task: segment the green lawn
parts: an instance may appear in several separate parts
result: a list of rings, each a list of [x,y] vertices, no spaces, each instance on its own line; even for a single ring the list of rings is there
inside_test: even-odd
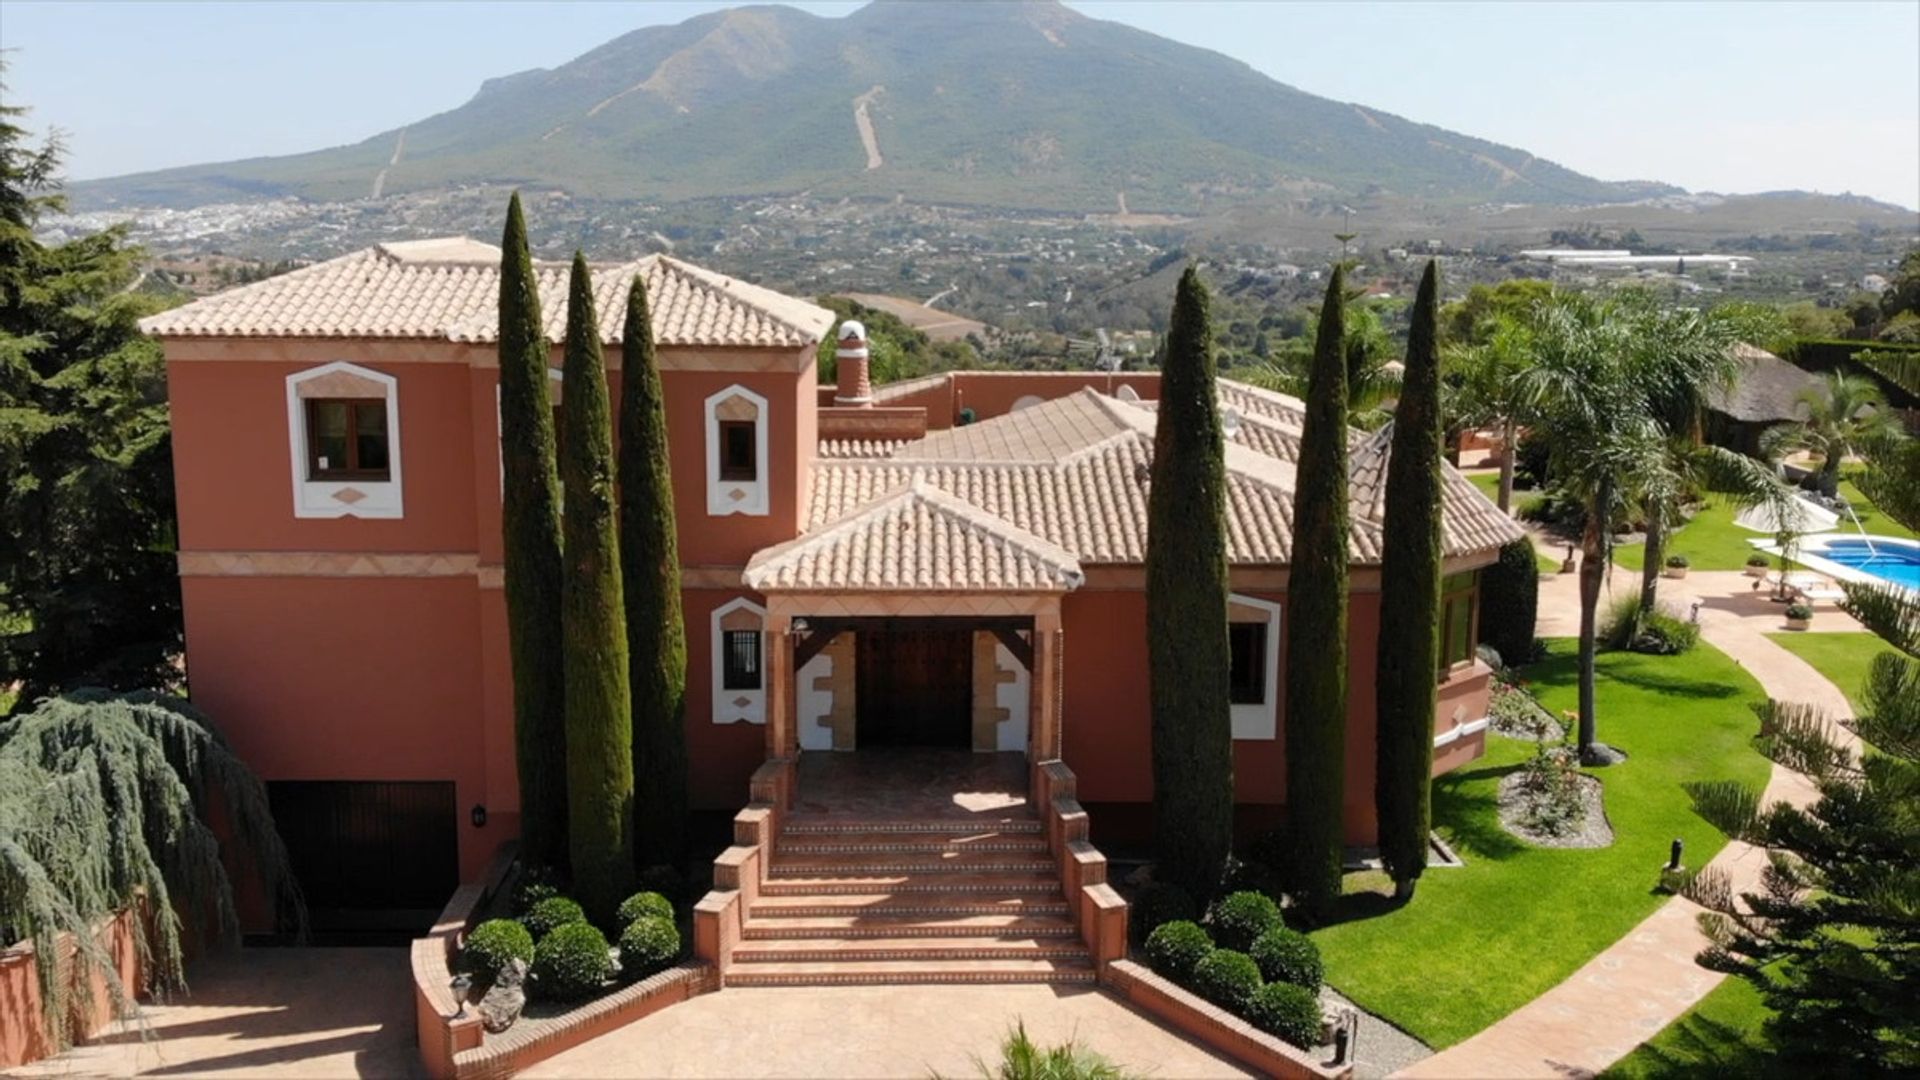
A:
[[[1681,1080],[1685,1078],[1726,1077],[1761,1078],[1781,1075],[1759,1032],[1769,1013],[1758,991],[1744,979],[1729,977],[1686,1013],[1602,1074],[1603,1080]]]
[[[1733,523],[1737,510],[1724,501],[1709,496],[1705,506],[1687,524],[1672,535],[1667,546],[1668,552],[1688,555],[1693,570],[1738,570],[1744,567],[1746,558],[1753,550],[1752,541],[1770,538]],[[1881,512],[1858,491],[1851,481],[1843,479],[1839,492],[1850,501],[1863,529],[1874,535],[1911,538],[1916,535]],[[1643,567],[1644,544],[1616,546],[1613,562],[1636,571]],[[1849,535],[1857,534],[1852,520],[1844,517],[1838,530]]]
[[[1424,875],[1413,903],[1397,909],[1358,875],[1351,879],[1341,921],[1313,933],[1324,952],[1329,982],[1365,1007],[1438,1048],[1462,1041],[1553,986],[1624,934],[1666,900],[1653,886],[1673,837],[1685,839],[1689,864],[1703,865],[1726,841],[1693,813],[1680,784],[1686,780],[1727,779],[1763,785],[1770,765],[1748,745],[1756,726],[1749,706],[1763,697],[1757,683],[1725,655],[1704,644],[1682,657],[1602,654],[1598,689],[1600,738],[1629,752],[1629,762],[1601,771],[1615,844],[1598,850],[1544,849],[1519,841],[1499,827],[1494,800],[1498,781],[1530,756],[1529,744],[1494,736],[1485,758],[1440,778],[1434,785],[1435,824],[1468,864],[1464,869],[1432,869]],[[1555,639],[1547,659],[1525,671],[1547,707],[1557,713],[1574,707],[1576,667],[1571,641]]]
[[[1806,661],[1843,692],[1856,714],[1861,708],[1860,692],[1865,683],[1869,666],[1877,655],[1895,651],[1882,639],[1867,632],[1796,632],[1786,631],[1766,635],[1773,641]]]

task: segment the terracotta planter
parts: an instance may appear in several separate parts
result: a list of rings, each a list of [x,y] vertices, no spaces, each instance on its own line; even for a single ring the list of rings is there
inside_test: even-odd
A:
[[[1677,580],[1686,578],[1689,569],[1685,567],[1668,567],[1663,570],[1662,576],[1666,578]]]
[[[1786,623],[1788,630],[1802,631],[1806,631],[1810,629],[1812,619],[1803,619],[1787,618]]]
[[[1746,576],[1758,579],[1767,577],[1770,572],[1770,568],[1764,565],[1758,566],[1749,565],[1744,567],[1744,571]]]

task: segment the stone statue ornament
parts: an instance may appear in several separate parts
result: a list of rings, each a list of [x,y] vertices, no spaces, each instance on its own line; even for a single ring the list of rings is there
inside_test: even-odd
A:
[[[498,972],[490,988],[479,1003],[478,1010],[484,1031],[497,1034],[506,1031],[520,1016],[526,1001],[523,985],[528,969],[526,962],[516,957],[508,960]]]

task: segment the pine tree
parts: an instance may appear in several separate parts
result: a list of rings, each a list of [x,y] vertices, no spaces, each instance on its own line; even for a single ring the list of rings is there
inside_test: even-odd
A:
[[[1149,539],[1145,565],[1157,875],[1201,897],[1212,892],[1231,847],[1233,796],[1227,621],[1224,440],[1217,402],[1208,291],[1190,265],[1178,283],[1167,338],[1149,494]]]
[[[137,328],[139,318],[164,306],[137,288],[143,256],[121,225],[59,245],[46,245],[33,233],[41,215],[62,209],[59,142],[29,147],[20,107],[0,103],[0,685],[20,680],[19,708],[62,689],[85,685],[132,689],[178,686],[182,634],[174,533],[174,492],[163,350]]]
[[[608,923],[620,901],[630,893],[634,881],[632,723],[627,643],[616,522],[616,473],[607,380],[590,272],[583,256],[576,252],[570,278],[563,369],[566,396],[559,460],[565,507],[563,522],[562,638],[565,687],[570,862],[577,898],[595,922]]]
[[[505,590],[514,697],[516,763],[522,812],[521,855],[529,865],[564,868],[567,857],[568,814],[565,697],[561,631],[561,531],[555,437],[549,387],[548,346],[519,196],[512,195],[503,237],[498,339],[500,394]]]
[[[660,373],[656,360],[644,279],[636,274],[629,291],[623,338],[623,370],[620,412],[620,545],[628,643],[633,725],[632,753],[635,772],[635,840],[642,865],[678,863],[686,851],[688,761],[685,726],[686,647],[668,438]]]
[[[1436,708],[1442,564],[1442,441],[1437,314],[1438,302],[1437,268],[1430,260],[1417,293],[1400,396],[1395,408],[1386,486],[1380,623],[1376,685],[1376,768],[1374,792],[1381,858],[1401,897],[1408,898],[1425,867],[1429,833],[1433,722]]]
[[[1344,267],[1335,265],[1321,311],[1305,409],[1294,511],[1294,538],[1288,590],[1286,737],[1288,827],[1288,875],[1294,900],[1308,919],[1324,918],[1341,891],[1347,686],[1348,488],[1346,359],[1344,355]]]

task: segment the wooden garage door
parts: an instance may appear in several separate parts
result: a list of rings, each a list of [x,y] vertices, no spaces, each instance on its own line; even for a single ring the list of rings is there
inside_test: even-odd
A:
[[[453,782],[274,781],[267,784],[273,812],[307,902],[314,932],[403,932],[410,935],[429,927],[458,884],[457,815]]]

